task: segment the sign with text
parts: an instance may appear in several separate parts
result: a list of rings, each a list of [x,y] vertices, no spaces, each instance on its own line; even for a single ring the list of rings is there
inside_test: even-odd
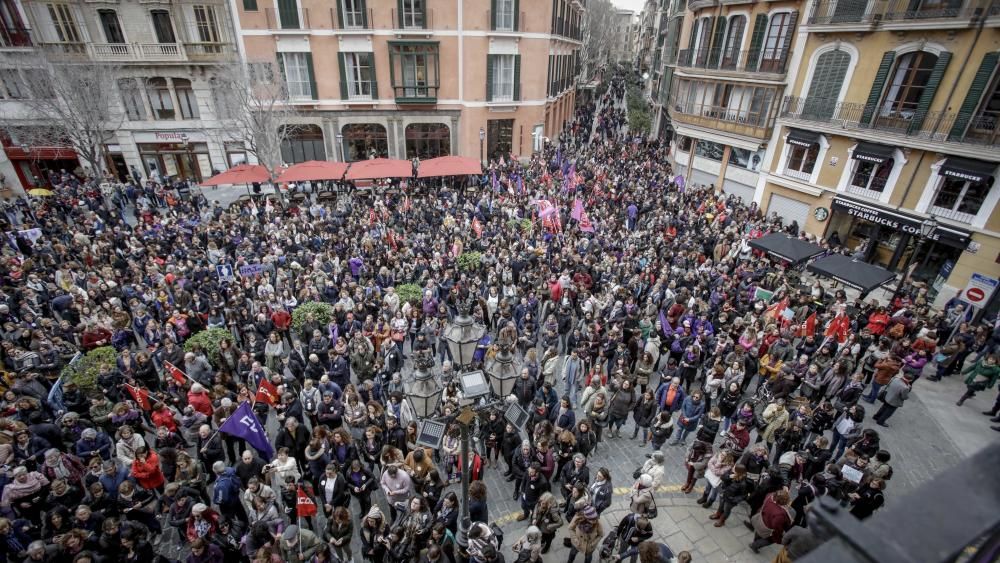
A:
[[[960,298],[974,307],[980,308],[984,307],[1000,284],[1000,280],[977,273],[973,273],[967,285],[960,294]]]

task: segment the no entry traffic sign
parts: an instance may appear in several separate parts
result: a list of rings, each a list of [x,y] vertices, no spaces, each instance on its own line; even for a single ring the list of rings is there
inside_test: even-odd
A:
[[[973,273],[966,287],[960,295],[961,299],[978,308],[984,307],[1000,283],[1000,280],[977,273]]]

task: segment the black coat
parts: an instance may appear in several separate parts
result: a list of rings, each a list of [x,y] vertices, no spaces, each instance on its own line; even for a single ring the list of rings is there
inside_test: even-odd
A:
[[[320,480],[317,492],[324,504],[329,504],[335,507],[348,507],[350,502],[351,496],[346,479],[341,475],[337,473],[333,489],[328,498],[327,493],[327,485],[330,480],[325,474]]]

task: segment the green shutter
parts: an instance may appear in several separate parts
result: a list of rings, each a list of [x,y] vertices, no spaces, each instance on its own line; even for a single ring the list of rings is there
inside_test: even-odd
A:
[[[756,17],[753,31],[751,36],[750,47],[746,64],[746,71],[755,72],[758,67],[761,50],[768,23],[768,16],[765,14],[758,14]]]
[[[874,79],[870,93],[862,114],[860,124],[865,125],[870,124],[879,103],[885,83],[892,68],[896,53],[893,51],[889,51],[884,54],[881,62]]]
[[[280,25],[280,29],[300,29],[297,4],[295,0],[277,0]]]
[[[694,56],[693,51],[701,20],[696,19],[691,27],[688,46],[687,48],[692,61],[694,60]]]
[[[959,139],[965,134],[967,126],[974,116],[981,103],[983,94],[989,85],[996,71],[998,62],[1000,62],[1000,52],[992,52],[984,55],[983,59],[963,102],[959,110],[949,135],[949,138]]]
[[[315,100],[319,99],[317,85],[316,81],[312,53],[306,53],[306,58],[307,68],[311,92],[311,98]]]
[[[949,63],[952,57],[952,53],[945,51],[938,54],[938,59],[928,79],[927,85],[922,93],[911,121],[908,130],[912,133],[920,131],[928,113],[934,97]]]
[[[808,88],[802,111],[802,116],[808,119],[823,120],[831,118],[834,114],[838,97],[845,79],[847,71],[851,58],[847,51],[835,50],[824,53],[818,57],[812,78]]]
[[[714,36],[712,37],[711,46],[707,47],[708,51],[708,62],[709,68],[717,68],[719,62],[725,36],[726,27],[727,21],[725,17],[717,17],[715,23]]]
[[[336,16],[335,21],[331,22],[334,29],[342,29],[346,28],[344,21],[342,0],[336,0],[336,4],[335,6],[336,12]]]
[[[497,0],[491,0],[490,18],[491,22],[491,30],[497,30]]]
[[[256,0],[243,0],[244,11],[257,11],[258,9]]]
[[[799,11],[793,11],[790,15],[788,32],[784,39],[781,55],[781,66],[778,72],[785,72],[790,53],[790,50],[795,34],[797,22],[799,15]]]
[[[519,0],[513,0],[513,31],[519,31]]]
[[[513,99],[516,101],[520,101],[521,97],[520,72],[521,55],[514,55],[513,84]]]
[[[373,51],[372,53],[368,53],[369,64],[371,75],[371,95],[373,100],[379,100],[377,75],[377,71],[375,63],[375,55]]]
[[[546,83],[547,92],[547,96],[552,97],[552,66],[553,56],[550,54],[548,58],[547,76]]]
[[[404,29],[403,4],[403,0],[397,0],[397,9],[398,25],[397,29]]]
[[[360,0],[361,4],[360,5],[362,12],[362,24],[363,28],[368,29],[369,25],[368,17],[367,4],[367,0]]]
[[[347,75],[346,54],[342,52],[338,53],[340,74],[340,94],[342,100],[348,100],[348,88]]]
[[[283,53],[277,53],[276,59],[279,67],[279,71],[281,76],[282,84],[284,84],[287,92],[287,82],[283,57]]]
[[[487,55],[486,74],[486,101],[493,101],[493,77],[494,59],[494,55]]]

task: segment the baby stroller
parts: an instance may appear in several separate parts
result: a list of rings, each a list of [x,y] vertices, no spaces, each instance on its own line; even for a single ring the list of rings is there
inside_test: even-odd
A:
[[[618,530],[617,526],[612,528],[602,541],[599,553],[601,563],[608,563],[617,560],[615,549],[618,538]]]

